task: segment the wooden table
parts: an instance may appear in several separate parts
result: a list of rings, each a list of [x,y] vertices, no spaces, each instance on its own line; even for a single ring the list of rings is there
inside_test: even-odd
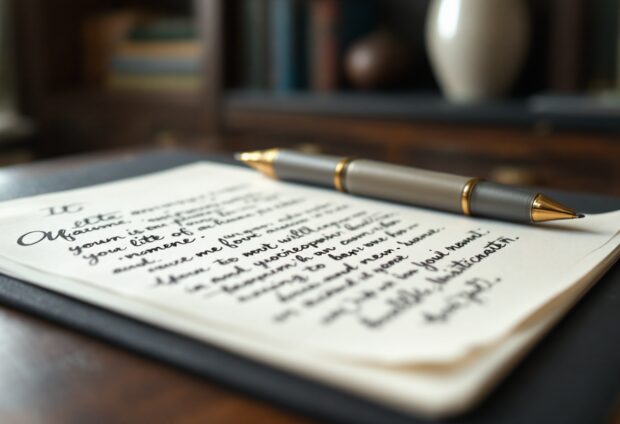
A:
[[[239,422],[251,419],[252,423],[285,423],[312,422],[307,419],[251,398],[169,366],[116,347],[0,304],[0,422],[47,422],[199,422],[208,424]],[[38,177],[56,169],[101,158],[96,156],[0,169],[0,185],[7,186],[30,175]]]
[[[312,422],[306,418],[281,409],[173,367],[8,307],[0,305],[0,423],[61,422],[202,422],[206,423],[239,422],[267,423]],[[577,308],[539,345],[537,355],[530,355],[503,390],[496,390],[485,408],[479,408],[471,415],[450,422],[474,423],[503,421],[508,422],[544,422],[539,419],[515,421],[525,416],[542,417],[561,411],[604,413],[610,422],[620,422],[620,410],[607,413],[607,407],[618,395],[614,392],[617,364],[617,292],[609,280],[607,290],[600,290],[600,284],[589,293],[590,301]],[[68,185],[82,184],[74,167],[114,156],[114,161],[133,158],[136,152],[125,152],[121,154],[88,156],[0,169],[0,199],[11,197],[9,193],[25,195],[37,193],[44,188],[35,186],[52,172],[63,171]],[[594,211],[610,203],[610,199],[588,196],[588,207]],[[587,373],[574,372],[585,367],[593,368]],[[592,332],[592,323],[597,323],[598,332]],[[603,364],[594,368],[592,352],[597,364]],[[84,168],[90,173],[95,166]],[[589,408],[575,407],[584,404]],[[573,340],[580,340],[577,347]]]

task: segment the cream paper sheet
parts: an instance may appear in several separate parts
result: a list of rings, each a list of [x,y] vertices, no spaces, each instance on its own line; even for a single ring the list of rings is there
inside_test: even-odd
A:
[[[1,203],[0,212],[0,267],[5,273],[193,337],[229,345],[228,339],[248,341],[243,353],[261,356],[252,346],[327,358],[342,367],[390,370],[427,365],[448,366],[488,351],[495,351],[529,317],[562,294],[575,292],[591,283],[601,266],[616,259],[620,212],[590,216],[579,220],[536,227],[474,219],[358,198],[329,191],[276,182],[235,167],[203,163],[118,182]]]

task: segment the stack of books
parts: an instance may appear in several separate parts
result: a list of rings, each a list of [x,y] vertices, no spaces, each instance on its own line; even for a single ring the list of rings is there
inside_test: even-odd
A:
[[[126,37],[115,46],[108,62],[105,83],[106,87],[112,89],[147,91],[193,91],[199,88],[203,79],[201,45],[192,22],[188,19],[162,19],[136,26],[127,33]]]
[[[359,38],[376,28],[377,12],[377,2],[373,0],[315,0],[310,2],[295,0],[243,0],[240,16],[242,32],[241,39],[242,86],[246,89],[259,90],[272,89],[277,92],[287,92],[302,89],[308,89],[321,92],[336,91],[342,84],[342,60],[347,49]]]

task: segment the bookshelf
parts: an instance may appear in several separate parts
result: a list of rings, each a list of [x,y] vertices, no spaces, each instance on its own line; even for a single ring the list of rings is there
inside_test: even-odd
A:
[[[173,144],[181,140],[209,146],[217,123],[215,95],[219,88],[219,67],[213,61],[220,31],[219,20],[210,18],[220,14],[221,3],[212,1],[113,1],[89,0],[78,2],[63,0],[53,4],[43,1],[12,1],[19,46],[17,58],[18,66],[22,70],[19,87],[22,101],[21,109],[41,122],[41,141],[39,148],[43,155],[55,155],[79,151],[153,144]],[[85,49],[83,43],[83,27],[88,20],[100,15],[129,8],[167,13],[192,13],[191,18],[197,30],[197,38],[201,45],[201,71],[207,76],[195,90],[148,92],[125,90],[110,90],[89,82],[84,73]]]
[[[536,38],[544,47],[533,49],[514,91],[508,100],[465,106],[452,105],[441,97],[420,44],[417,48],[418,61],[416,78],[389,90],[359,92],[348,87],[321,95],[306,89],[285,94],[247,88],[242,82],[242,67],[237,50],[244,36],[239,21],[244,0],[185,0],[181,1],[95,0],[46,2],[42,0],[12,1],[20,45],[18,61],[21,71],[22,110],[35,118],[41,127],[39,150],[45,155],[139,145],[168,145],[196,147],[207,150],[234,151],[274,146],[301,147],[309,150],[369,157],[522,184],[548,185],[568,189],[620,194],[620,121],[616,112],[561,103],[564,109],[549,109],[537,95],[549,89],[579,93],[584,68],[576,65],[574,52],[559,58],[553,43],[567,40],[562,31],[577,40],[583,35],[568,23],[585,3],[572,0],[565,10],[559,0],[530,1]],[[80,28],[87,19],[108,11],[127,7],[156,9],[166,12],[189,12],[198,30],[205,78],[199,89],[189,92],[117,92],[87,85],[81,68],[84,57]],[[382,16],[391,16],[393,29],[422,24],[426,1],[412,6],[409,0],[389,0]],[[573,64],[573,72],[548,65],[559,60]],[[404,24],[398,10],[413,14]]]

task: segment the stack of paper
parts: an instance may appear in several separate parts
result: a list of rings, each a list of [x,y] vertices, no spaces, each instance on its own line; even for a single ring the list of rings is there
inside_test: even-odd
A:
[[[620,212],[589,216],[579,220],[530,226],[476,219],[359,198],[335,192],[272,181],[246,170],[228,166],[202,163],[118,182],[6,202],[0,206],[0,271],[32,283],[213,344],[272,365],[318,380],[404,411],[439,417],[463,411],[479,400],[620,256]]]

